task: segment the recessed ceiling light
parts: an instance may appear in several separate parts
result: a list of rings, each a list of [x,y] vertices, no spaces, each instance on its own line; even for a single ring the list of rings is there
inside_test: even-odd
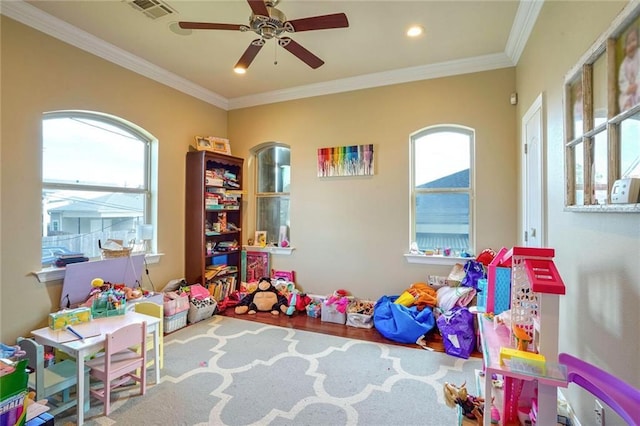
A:
[[[420,35],[424,32],[424,28],[422,26],[418,25],[412,25],[407,31],[407,36],[412,37],[416,37]]]
[[[246,68],[239,67],[235,67],[237,68],[234,68],[234,72],[238,74],[245,74],[246,72]]]

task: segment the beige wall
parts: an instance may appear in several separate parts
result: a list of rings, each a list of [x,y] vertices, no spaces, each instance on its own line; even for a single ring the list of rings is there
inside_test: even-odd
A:
[[[35,328],[45,325],[47,314],[58,308],[62,282],[39,283],[29,272],[40,269],[41,177],[41,120],[43,112],[66,109],[94,110],[122,117],[144,128],[159,140],[158,247],[165,254],[159,264],[149,266],[150,277],[155,286],[163,286],[169,279],[182,277],[184,258],[184,188],[185,154],[195,135],[201,134],[227,136],[227,112],[103,60],[2,16],[2,47],[1,190],[2,242],[0,288],[0,341],[7,343]],[[96,173],[110,173],[100,168],[100,159],[96,158]]]
[[[517,67],[517,86],[521,101],[518,110],[518,121],[539,93],[543,93],[545,101],[547,175],[546,173],[549,246],[556,248],[556,263],[567,287],[566,295],[561,298],[560,315],[560,351],[571,353],[606,370],[640,388],[640,365],[638,361],[640,350],[640,268],[640,215],[634,214],[572,213],[563,211],[564,199],[563,150],[563,109],[562,88],[565,75],[578,61],[624,6],[627,2],[565,2],[553,1],[545,3],[526,48]],[[584,424],[592,424],[594,399],[574,385],[568,391],[573,404]],[[606,424],[617,424],[612,414]]]
[[[411,133],[434,124],[459,124],[476,129],[477,248],[512,246],[516,237],[516,149],[515,108],[509,102],[509,95],[514,89],[514,69],[502,70],[417,82],[229,111],[229,136],[236,154],[249,158],[249,149],[264,142],[277,141],[290,145],[292,152],[291,215],[291,241],[296,248],[291,256],[271,256],[275,268],[295,270],[297,281],[305,290],[313,293],[328,294],[339,288],[347,289],[357,296],[376,299],[385,294],[397,294],[414,282],[425,280],[428,273],[447,275],[451,268],[408,264],[402,255],[409,250],[409,138]],[[376,173],[373,177],[332,178],[319,179],[316,174],[316,148],[366,143],[374,143]],[[250,207],[244,227],[252,235],[255,222],[254,213]],[[252,181],[252,168],[249,164],[247,177]]]
[[[273,256],[273,267],[295,270],[301,286],[309,292],[326,294],[343,287],[358,296],[376,299],[384,294],[395,294],[429,274],[447,274],[451,267],[408,264],[402,255],[409,248],[409,203],[408,199],[409,133],[437,123],[458,124],[476,128],[477,243],[479,248],[514,245],[516,232],[516,149],[515,108],[509,104],[509,95],[515,89],[515,68],[372,89],[226,112],[189,97],[74,48],[3,17],[2,38],[3,115],[2,120],[2,245],[2,342],[42,325],[49,311],[57,309],[61,282],[42,284],[28,272],[38,269],[40,232],[40,190],[39,122],[43,111],[74,108],[101,111],[123,117],[147,129],[160,140],[159,250],[165,254],[160,264],[150,266],[151,276],[157,287],[183,274],[183,244],[184,154],[196,133],[231,137],[233,154],[249,158],[249,150],[259,143],[275,140],[292,145],[292,242],[296,248],[292,256]],[[370,143],[376,144],[376,176],[365,178],[318,179],[315,171],[317,147]],[[245,230],[254,231],[252,214],[243,224]],[[253,183],[250,172],[245,182]],[[252,203],[245,201],[250,212]]]
[[[548,246],[556,248],[556,262],[568,289],[561,299],[560,350],[581,357],[640,387],[637,355],[640,351],[640,269],[640,220],[637,214],[568,213],[563,211],[562,89],[563,77],[627,2],[546,2],[517,68],[390,86],[226,112],[71,47],[2,16],[2,52],[1,185],[0,341],[8,342],[45,322],[46,314],[57,307],[61,283],[40,284],[29,272],[39,268],[40,222],[40,118],[43,111],[72,108],[102,111],[127,118],[153,133],[160,141],[159,249],[165,253],[161,263],[148,268],[157,287],[183,273],[183,242],[184,154],[196,133],[231,137],[233,154],[248,158],[251,147],[266,141],[281,141],[292,146],[292,241],[296,248],[292,256],[274,256],[274,268],[295,270],[305,290],[324,294],[342,286],[363,298],[395,293],[430,273],[446,273],[449,268],[407,264],[402,255],[408,246],[408,134],[435,123],[463,124],[477,129],[477,247],[509,246],[516,243],[519,141],[520,118],[539,94],[544,94]],[[376,148],[376,175],[368,178],[317,179],[315,167],[316,147],[374,143]],[[593,399],[573,386],[567,391],[584,424],[590,424]],[[521,101],[516,109],[508,104],[508,96],[516,87]],[[245,231],[253,231],[253,214],[243,224]]]

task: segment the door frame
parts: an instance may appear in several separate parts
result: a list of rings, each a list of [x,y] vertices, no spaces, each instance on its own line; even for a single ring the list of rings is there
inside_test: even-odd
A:
[[[536,98],[523,116],[521,123],[521,143],[520,147],[521,155],[521,204],[522,208],[521,215],[521,231],[518,239],[521,241],[523,246],[528,245],[524,240],[524,234],[528,227],[527,217],[528,201],[528,166],[527,154],[525,154],[525,145],[527,142],[527,133],[526,129],[528,121],[536,114],[540,114],[539,125],[539,131],[540,139],[538,145],[538,157],[540,160],[539,169],[539,174],[540,178],[538,184],[540,188],[539,200],[540,206],[540,228],[538,233],[541,247],[545,247],[547,243],[546,224],[546,187],[545,183],[546,179],[545,135],[544,131],[545,127],[543,105],[544,98],[541,92]]]

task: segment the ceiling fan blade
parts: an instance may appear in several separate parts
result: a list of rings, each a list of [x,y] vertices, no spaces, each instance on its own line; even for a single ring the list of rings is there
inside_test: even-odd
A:
[[[264,1],[265,0],[247,0],[252,11],[254,15],[257,15],[269,17],[269,13]]]
[[[290,24],[293,28],[293,32],[300,32],[304,31],[328,29],[340,28],[344,28],[349,26],[348,20],[346,14],[342,13],[335,14],[325,15],[291,20],[286,23]]]
[[[179,22],[178,24],[180,28],[185,29],[202,29],[225,30],[235,30],[240,31],[243,25],[237,24],[213,23],[193,22]]]
[[[251,43],[237,63],[234,68],[238,68],[247,69],[263,46],[264,46],[265,42],[263,39],[254,39]]]
[[[297,57],[311,67],[311,68],[316,69],[324,64],[324,61],[323,61],[308,50],[290,38],[288,37],[283,37],[278,40],[279,45]]]

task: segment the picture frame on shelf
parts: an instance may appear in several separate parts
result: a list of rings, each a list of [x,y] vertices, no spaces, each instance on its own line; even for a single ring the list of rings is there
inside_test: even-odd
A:
[[[209,138],[200,136],[195,136],[195,140],[196,144],[195,146],[197,151],[212,151],[212,144]]]
[[[257,246],[262,247],[266,247],[267,243],[267,232],[265,231],[255,231],[254,240],[254,245]]]
[[[196,146],[196,150],[201,151],[206,151],[224,154],[227,155],[231,155],[230,141],[228,139],[224,138],[209,136],[205,137],[201,136],[195,136]]]

